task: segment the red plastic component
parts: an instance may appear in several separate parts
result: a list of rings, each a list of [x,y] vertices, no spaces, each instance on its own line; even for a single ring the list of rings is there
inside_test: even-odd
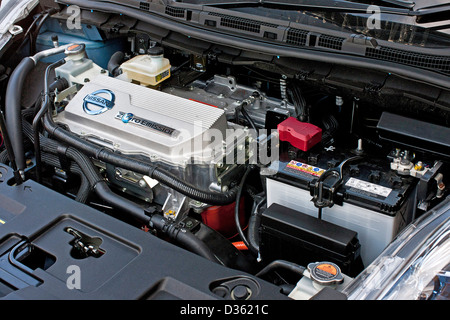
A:
[[[293,117],[289,117],[278,125],[277,128],[279,135],[279,139],[282,141],[287,141],[293,146],[303,151],[306,151],[322,140],[322,129],[312,124],[308,123],[302,122]]]
[[[230,238],[236,235],[237,231],[234,216],[235,207],[235,203],[231,203],[231,204],[223,206],[212,206],[208,208],[201,213],[202,219],[204,224],[217,231],[226,237]],[[240,202],[239,218],[242,228],[244,228],[245,221],[244,210],[244,198],[242,198]]]

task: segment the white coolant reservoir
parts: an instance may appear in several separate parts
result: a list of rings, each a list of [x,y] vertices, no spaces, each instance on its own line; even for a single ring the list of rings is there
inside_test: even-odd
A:
[[[163,56],[163,50],[159,47],[154,47],[149,50],[149,54],[137,56],[125,62],[121,65],[121,69],[128,79],[132,81],[137,82],[144,86],[155,86],[170,77],[170,70],[171,66],[169,60]]]
[[[65,78],[68,82],[69,86],[78,85],[83,85],[98,76],[105,73],[105,71],[86,56],[85,48],[85,44],[75,44],[68,47],[65,51],[66,59],[66,63],[59,67],[55,69],[55,73],[57,77]]]
[[[305,271],[303,276],[289,295],[289,297],[295,300],[309,300],[327,286],[328,287],[341,292],[351,281],[353,279],[349,277],[341,272],[340,268],[335,264],[331,262],[317,262],[315,263],[310,263]]]

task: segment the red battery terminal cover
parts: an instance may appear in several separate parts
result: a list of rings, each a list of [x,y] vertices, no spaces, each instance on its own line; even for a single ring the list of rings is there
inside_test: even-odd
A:
[[[278,125],[277,128],[279,135],[279,139],[282,141],[287,141],[293,146],[303,151],[307,151],[322,140],[322,129],[312,124],[308,123],[302,122],[293,117],[289,117]]]

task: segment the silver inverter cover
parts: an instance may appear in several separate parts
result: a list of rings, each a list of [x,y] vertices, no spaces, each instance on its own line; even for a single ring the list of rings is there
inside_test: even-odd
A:
[[[173,165],[181,165],[191,162],[209,164],[217,160],[216,148],[222,148],[223,142],[218,137],[224,137],[228,126],[224,110],[125,81],[101,75],[84,85],[68,104],[65,109],[56,116],[55,121],[67,125],[71,131],[82,136],[86,139],[100,143],[126,154],[133,155],[141,155],[169,163]]]

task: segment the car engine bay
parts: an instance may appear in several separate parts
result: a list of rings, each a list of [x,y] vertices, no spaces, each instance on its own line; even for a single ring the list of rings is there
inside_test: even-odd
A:
[[[259,277],[280,288],[284,295],[294,299],[309,299],[327,285],[339,290],[375,260],[406,226],[442,202],[448,196],[450,147],[449,140],[449,92],[417,82],[381,72],[292,58],[286,58],[232,48],[160,29],[125,15],[82,10],[81,30],[71,30],[66,27],[68,11],[39,13],[42,25],[34,43],[35,51],[21,59],[4,87],[6,123],[14,157],[5,148],[0,154],[0,162],[16,170],[7,183],[10,187],[31,180],[83,205],[124,222],[146,236],[159,238],[225,267]],[[99,248],[106,246],[85,245],[94,241],[82,233],[77,219],[63,233],[85,241],[72,249],[85,257],[109,256]],[[240,298],[222,285],[210,290],[218,297],[249,299],[253,284]],[[130,251],[117,247],[119,264],[126,265]],[[34,73],[25,80],[23,71],[30,72]]]

